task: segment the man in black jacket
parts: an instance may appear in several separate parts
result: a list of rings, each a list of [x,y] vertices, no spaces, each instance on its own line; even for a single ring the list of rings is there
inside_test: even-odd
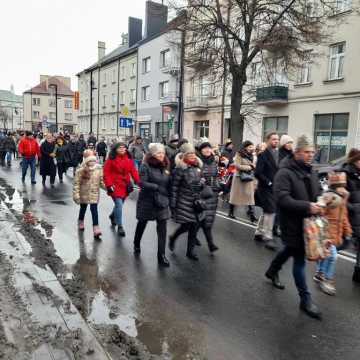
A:
[[[260,205],[263,210],[264,215],[261,223],[260,223],[255,235],[255,239],[258,241],[264,241],[269,249],[275,250],[277,246],[273,239],[273,232],[276,210],[276,206],[273,191],[273,184],[275,176],[278,170],[279,158],[279,153],[278,149],[279,143],[279,137],[277,133],[273,132],[266,135],[267,149],[258,157],[255,173],[255,175],[258,180],[257,199],[260,199]]]
[[[282,266],[290,257],[294,257],[293,268],[293,274],[296,286],[301,300],[299,308],[311,317],[321,319],[321,314],[316,305],[312,302],[311,295],[307,287],[305,271],[305,247],[303,231],[304,218],[321,213],[321,209],[316,203],[317,197],[320,193],[320,187],[317,173],[314,172],[311,165],[315,154],[314,147],[305,135],[298,138],[294,156],[283,160],[281,167],[275,178],[274,185],[274,192],[278,209],[282,239],[285,245],[272,262],[269,269],[265,274],[267,278],[271,279],[274,286],[279,289],[284,289],[284,286],[280,283],[278,274]]]

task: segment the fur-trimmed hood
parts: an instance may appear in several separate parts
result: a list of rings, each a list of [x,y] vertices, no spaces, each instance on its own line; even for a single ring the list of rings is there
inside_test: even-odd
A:
[[[184,159],[184,154],[182,153],[178,153],[175,158],[175,162],[176,168],[186,169],[190,166],[189,165],[185,163],[183,157]],[[197,167],[201,169],[203,167],[203,163],[201,159],[197,156],[196,158],[197,158],[198,163]]]

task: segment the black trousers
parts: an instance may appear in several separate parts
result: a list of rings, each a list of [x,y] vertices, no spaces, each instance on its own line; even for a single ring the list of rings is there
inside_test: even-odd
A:
[[[58,171],[58,175],[60,180],[63,180],[63,174],[66,173],[67,167],[65,163],[58,163],[57,165]]]
[[[188,232],[188,237],[187,252],[190,253],[192,252],[195,246],[196,238],[197,233],[199,229],[198,223],[187,223],[185,224],[181,224],[180,226],[175,232],[172,236],[172,240],[175,242],[180,235],[184,233]]]
[[[156,220],[157,224],[158,246],[158,255],[164,255],[165,253],[166,244],[167,228],[167,220]],[[134,242],[134,246],[136,247],[140,247],[141,240],[144,232],[147,225],[148,221],[138,221],[135,233]]]
[[[54,184],[55,183],[55,179],[56,175],[54,174],[55,175],[50,175],[50,184]],[[47,176],[48,175],[42,175],[43,183],[45,184]]]

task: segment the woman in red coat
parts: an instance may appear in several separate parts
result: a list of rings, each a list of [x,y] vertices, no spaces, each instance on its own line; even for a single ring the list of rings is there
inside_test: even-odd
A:
[[[113,211],[109,217],[111,221],[112,226],[118,226],[118,235],[124,238],[125,234],[122,222],[122,210],[124,202],[127,197],[132,190],[131,177],[135,183],[139,183],[139,175],[135,167],[135,164],[127,150],[126,144],[120,142],[113,147],[104,165],[104,182],[108,192],[108,195],[111,196],[114,202],[114,207]]]

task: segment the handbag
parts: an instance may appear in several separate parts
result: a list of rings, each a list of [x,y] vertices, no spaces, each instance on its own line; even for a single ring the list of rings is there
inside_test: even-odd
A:
[[[134,186],[132,182],[128,182],[130,183],[127,183],[126,187],[126,191],[128,195],[132,193],[134,190]]]
[[[324,259],[330,255],[328,248],[329,243],[328,230],[328,221],[324,217],[320,216],[312,216],[312,217],[304,219],[304,230],[305,250],[306,258],[310,261],[316,261]]]
[[[254,172],[252,171],[240,171],[238,174],[238,176],[242,182],[249,182],[254,180],[255,179]]]

